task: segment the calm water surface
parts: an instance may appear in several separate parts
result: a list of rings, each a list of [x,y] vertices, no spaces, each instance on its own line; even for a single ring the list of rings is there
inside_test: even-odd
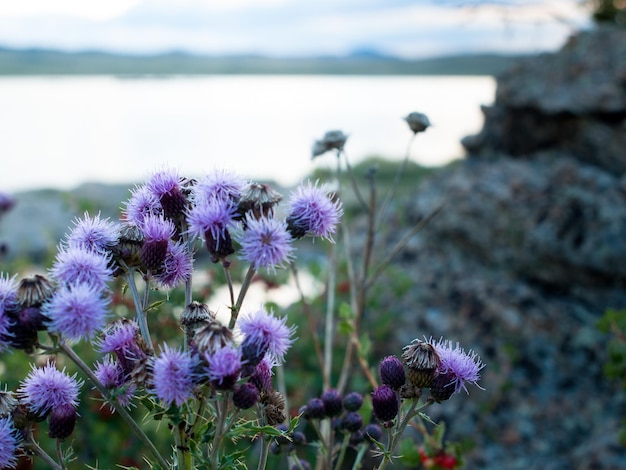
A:
[[[317,165],[331,164],[331,156],[310,162],[310,149],[313,141],[330,129],[339,129],[350,135],[346,149],[353,163],[372,154],[401,160],[411,134],[401,117],[412,111],[422,111],[430,117],[433,127],[418,137],[413,147],[413,159],[424,165],[438,165],[463,156],[459,138],[478,131],[482,125],[481,104],[491,104],[496,82],[490,77],[410,77],[252,76],[230,76],[126,79],[107,76],[85,77],[24,77],[0,79],[0,192],[42,187],[71,188],[85,181],[124,182],[139,181],[164,164],[176,166],[185,176],[197,176],[217,165],[230,167],[249,177],[274,179],[283,184],[294,184]]]

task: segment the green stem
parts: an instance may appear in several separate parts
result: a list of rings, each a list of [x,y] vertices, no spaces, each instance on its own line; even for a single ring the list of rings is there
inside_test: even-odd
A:
[[[366,453],[369,450],[370,446],[369,440],[365,442],[360,445],[357,455],[353,463],[352,470],[357,470],[361,467],[361,463]]]
[[[324,347],[324,362],[323,377],[324,389],[327,390],[331,388],[331,382],[333,343],[334,321],[335,299],[336,269],[336,251],[334,243],[330,248],[328,259],[329,266],[328,267],[327,292],[325,322]]]
[[[102,384],[91,370],[77,354],[69,347],[65,343],[61,341],[58,348],[63,351],[87,376],[93,384],[115,409],[136,435],[149,450],[159,463],[164,470],[170,468],[168,463],[142,429],[124,407],[118,403],[117,399],[112,397],[106,387]]]
[[[231,319],[229,325],[229,329],[234,329],[243,301],[248,290],[256,273],[256,270],[253,264],[251,264],[247,272],[241,287],[237,300],[235,304],[231,310]]]
[[[25,447],[32,451],[38,456],[46,462],[49,467],[53,470],[63,470],[63,468],[48,454],[37,444],[30,435],[28,439],[24,444],[24,448]]]
[[[341,470],[344,458],[345,458],[346,451],[348,447],[350,439],[350,434],[346,433],[343,440],[339,456],[338,457],[334,468],[337,470]]]
[[[214,439],[211,450],[211,469],[216,470],[219,468],[219,452],[224,435],[224,427],[226,419],[228,403],[228,392],[221,397],[223,398],[216,403],[217,420]]]
[[[61,447],[61,444],[60,439],[56,439],[56,450],[58,459],[63,470],[67,470],[67,466],[64,459],[63,454]]]
[[[271,443],[271,439],[267,438],[263,438],[263,444],[261,454],[257,468],[257,470],[262,470],[266,468],[268,455],[269,455],[269,448]]]
[[[183,421],[177,427],[175,434],[176,453],[177,465],[177,470],[193,470],[194,466],[193,458],[191,454],[190,449],[187,443],[187,437],[185,433],[185,425]]]
[[[147,323],[147,318],[137,288],[134,277],[135,272],[135,268],[130,268],[124,264],[122,265],[127,269],[127,273],[126,277],[128,281],[128,284],[132,294],[135,307],[137,322],[144,341],[145,341],[150,353],[154,353],[153,345]]]

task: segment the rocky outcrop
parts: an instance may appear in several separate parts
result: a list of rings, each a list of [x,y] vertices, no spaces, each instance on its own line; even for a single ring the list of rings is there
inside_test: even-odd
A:
[[[583,33],[571,39],[561,51],[522,62],[499,77],[494,106],[485,109],[485,124],[480,134],[464,139],[468,159],[440,172],[421,185],[414,199],[402,211],[415,223],[445,200],[445,207],[411,243],[397,265],[411,276],[417,286],[409,299],[396,301],[393,308],[411,315],[401,315],[397,328],[400,345],[409,341],[408,331],[447,337],[477,351],[487,364],[482,383],[486,391],[473,390],[469,397],[455,397],[431,412],[432,417],[446,421],[450,439],[475,441],[476,447],[468,456],[469,468],[496,469],[551,469],[626,468],[623,443],[619,443],[618,430],[626,409],[626,401],[619,385],[603,377],[607,337],[598,331],[595,323],[607,308],[626,308],[626,77],[626,31],[605,30]]]

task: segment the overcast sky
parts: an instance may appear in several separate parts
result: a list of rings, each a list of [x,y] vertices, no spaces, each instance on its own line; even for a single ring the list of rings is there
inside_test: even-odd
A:
[[[134,53],[150,53],[175,50],[214,54],[256,53],[276,56],[341,55],[360,49],[368,49],[409,58],[466,52],[535,52],[557,49],[572,31],[588,25],[588,12],[580,8],[578,0],[554,0],[536,1],[504,0],[487,2],[454,0],[438,1],[412,0],[7,0],[0,1],[0,45],[11,47],[43,47],[70,50],[95,49]]]

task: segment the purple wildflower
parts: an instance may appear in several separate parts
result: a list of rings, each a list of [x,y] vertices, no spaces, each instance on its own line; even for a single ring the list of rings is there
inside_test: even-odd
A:
[[[162,350],[160,355],[153,360],[152,388],[157,397],[169,406],[173,404],[180,406],[182,405],[193,396],[194,382],[194,370],[196,365],[194,360],[190,354],[176,349],[172,349],[165,345]]]
[[[70,247],[75,247],[102,254],[106,253],[109,248],[117,243],[118,231],[118,227],[107,218],[101,219],[99,214],[91,218],[87,212],[85,212],[83,218],[74,220],[74,227],[67,237],[67,245]]]
[[[141,226],[145,218],[150,215],[161,215],[163,211],[160,205],[158,197],[153,193],[144,185],[137,187],[131,191],[131,196],[125,205],[124,214],[127,221],[137,226]]]
[[[485,365],[477,354],[471,350],[467,353],[460,347],[458,342],[455,346],[450,341],[441,339],[436,342],[431,339],[430,342],[439,356],[441,362],[438,371],[438,375],[448,375],[450,380],[448,386],[454,386],[454,393],[459,393],[462,389],[469,393],[465,383],[471,383],[481,388],[477,383],[480,379],[480,371]]]
[[[212,384],[219,389],[231,389],[235,384],[241,371],[242,361],[241,349],[227,345],[210,354],[204,355],[207,365],[207,374]]]
[[[275,365],[273,358],[265,356],[255,368],[248,380],[253,383],[260,392],[267,393],[272,390],[272,369]]]
[[[228,169],[215,169],[203,177],[197,182],[195,192],[197,201],[208,200],[214,198],[230,201],[234,203],[239,201],[242,192],[246,184],[244,180],[240,176]]]
[[[228,201],[216,198],[211,198],[204,201],[200,201],[189,211],[188,215],[189,233],[198,238],[203,239],[208,232],[213,238],[219,242],[225,236],[225,232],[234,225],[235,206]]]
[[[145,217],[141,227],[144,235],[144,242],[141,253],[141,258],[143,266],[153,272],[159,271],[167,254],[169,241],[175,232],[174,224],[169,220],[165,219],[161,216],[150,215]]]
[[[0,418],[0,468],[4,469],[7,468],[15,468],[17,463],[17,452],[20,440],[17,431],[14,426],[13,421],[8,417]]]
[[[260,361],[267,351],[279,363],[284,362],[284,356],[294,340],[291,337],[295,331],[295,326],[287,327],[285,317],[281,318],[275,317],[262,308],[250,314],[243,314],[238,321],[238,328],[245,336],[242,346],[243,350],[246,346],[255,351],[255,354],[261,354]]]
[[[123,371],[124,375],[130,374],[133,370],[137,362],[145,358],[146,354],[137,342],[139,328],[135,321],[124,319],[119,319],[106,327],[102,336],[96,343],[96,348],[103,353],[115,353]]]
[[[337,201],[333,201],[328,189],[324,185],[320,186],[309,182],[298,186],[292,194],[289,202],[290,206],[289,215],[287,221],[289,229],[294,238],[299,238],[307,234],[314,236],[328,239],[332,241],[332,235],[335,231],[338,224],[343,213],[341,202]]]
[[[18,301],[18,286],[15,280],[15,277],[9,277],[3,273],[0,273],[0,316],[4,316],[7,311],[12,311],[16,308]]]
[[[10,344],[10,340],[13,335],[11,328],[14,323],[10,317],[9,314],[14,312],[18,303],[18,288],[14,277],[10,278],[1,273],[0,274],[0,351],[7,349]]]
[[[174,242],[170,241],[168,245],[166,256],[161,269],[155,276],[156,281],[163,286],[167,288],[173,288],[189,280],[193,271],[193,258],[186,246],[180,242]]]
[[[276,267],[281,267],[291,259],[293,250],[292,242],[292,238],[287,229],[286,223],[277,219],[262,217],[258,219],[250,216],[246,218],[246,224],[247,228],[242,233],[240,241],[242,247],[241,252],[241,257],[252,264],[256,269],[263,267],[270,271],[274,271]]]
[[[75,375],[71,377],[65,373],[65,368],[61,371],[57,370],[54,364],[49,362],[46,366],[39,368],[33,366],[29,374],[24,380],[18,390],[20,397],[21,403],[26,404],[30,411],[39,415],[44,415],[49,411],[62,405],[69,404],[76,407],[78,403],[78,393],[79,389],[82,385],[82,381],[77,380]]]
[[[98,379],[105,387],[110,389],[119,387],[123,382],[123,373],[118,363],[110,356],[106,356],[105,361],[97,363],[95,368],[94,373]]]
[[[99,290],[106,290],[107,284],[112,278],[113,271],[109,266],[109,260],[106,256],[77,247],[69,247],[66,249],[62,247],[57,254],[56,259],[50,271],[51,275],[58,281],[65,284],[82,283],[90,284]]]
[[[186,198],[182,191],[180,178],[177,171],[173,169],[165,169],[160,171],[155,172],[146,184],[149,191],[157,197],[163,209],[164,215],[168,218],[176,220],[179,216],[183,214],[186,204]]]
[[[107,310],[109,303],[109,299],[100,295],[96,287],[85,283],[80,283],[58,289],[48,303],[44,304],[42,313],[50,319],[49,330],[61,333],[66,339],[78,340],[84,337],[90,338],[99,330],[103,328],[106,322]]]

